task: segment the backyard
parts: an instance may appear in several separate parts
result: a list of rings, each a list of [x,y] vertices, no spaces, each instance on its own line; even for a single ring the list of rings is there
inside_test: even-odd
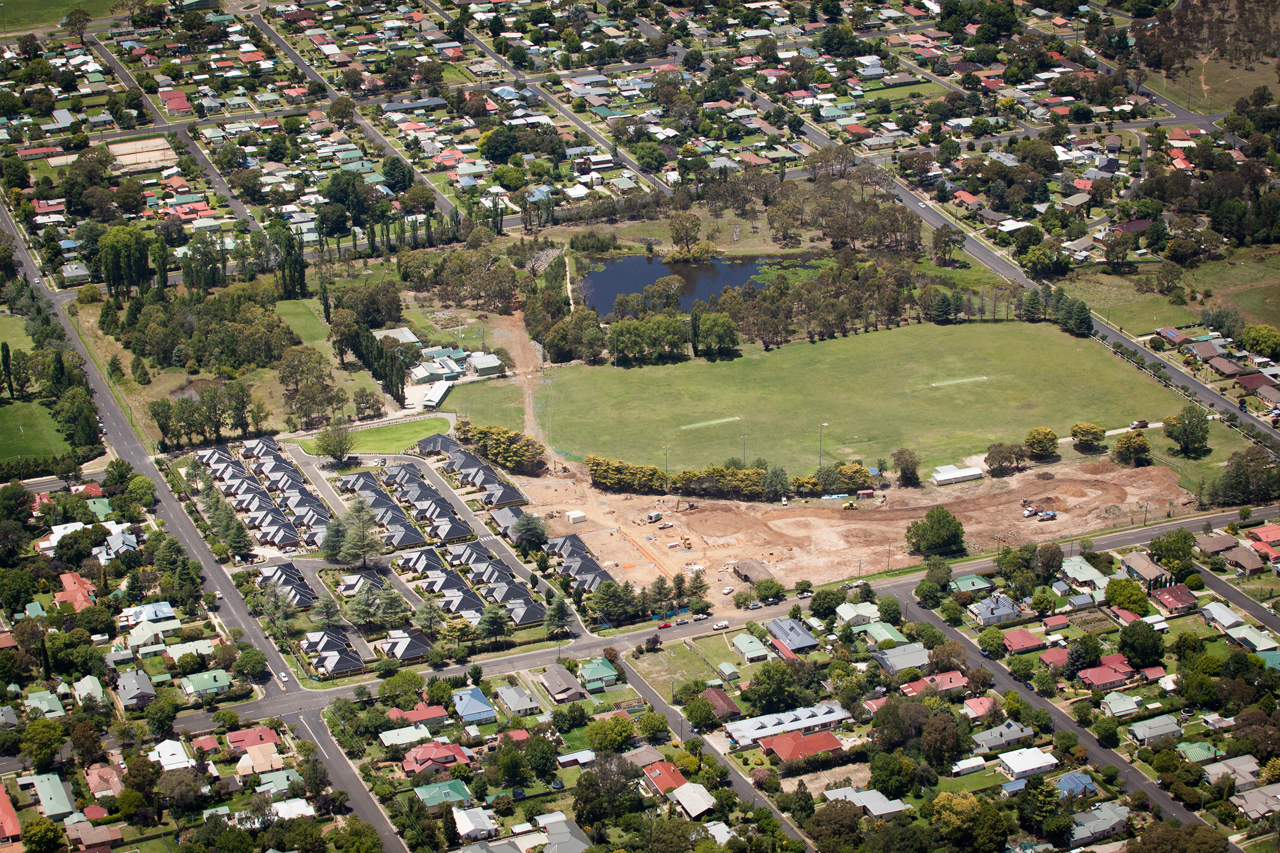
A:
[[[819,425],[829,423],[822,436],[823,461],[838,463],[859,458],[871,464],[904,446],[914,449],[924,467],[957,462],[998,442],[1019,442],[1031,427],[1048,426],[1063,437],[1075,421],[1090,421],[1110,430],[1146,412],[1177,412],[1182,399],[1087,340],[1071,337],[1051,326],[1004,322],[945,326],[915,325],[813,344],[793,343],[767,354],[759,346],[744,346],[741,357],[717,362],[693,361],[674,365],[627,368],[572,366],[559,369],[545,379],[535,398],[542,426],[557,447],[580,457],[592,453],[640,464],[664,465],[664,447],[670,447],[669,469],[703,468],[745,453],[796,473],[814,470],[819,460]],[[1056,385],[1069,393],[1045,393]],[[975,420],[975,409],[987,414]]]
[[[369,454],[373,453],[394,454],[401,453],[423,438],[448,431],[450,427],[449,420],[436,417],[422,420],[418,420],[353,431],[354,445],[351,452]],[[305,451],[312,455],[319,455],[314,438],[299,442]]]

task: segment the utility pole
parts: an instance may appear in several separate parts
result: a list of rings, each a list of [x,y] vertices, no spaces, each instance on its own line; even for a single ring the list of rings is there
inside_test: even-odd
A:
[[[744,470],[747,466],[747,462],[745,450],[745,443],[747,436],[746,434],[741,435],[742,443],[742,462]]]

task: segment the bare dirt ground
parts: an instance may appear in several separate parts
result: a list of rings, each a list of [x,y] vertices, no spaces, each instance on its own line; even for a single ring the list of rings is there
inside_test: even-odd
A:
[[[792,794],[802,780],[808,789],[812,794],[834,787],[850,786],[856,788],[862,788],[869,784],[871,776],[870,764],[857,763],[841,767],[781,779],[782,790]]]
[[[963,522],[971,549],[982,550],[1079,534],[1129,523],[1145,502],[1156,510],[1193,503],[1195,498],[1177,485],[1177,473],[1162,466],[1128,470],[1105,460],[1040,467],[997,480],[986,479],[950,486],[889,490],[861,503],[859,511],[841,510],[839,501],[793,501],[789,507],[697,499],[697,508],[689,510],[687,500],[668,497],[614,495],[593,489],[584,473],[557,474],[521,485],[533,503],[533,510],[547,516],[550,535],[578,533],[617,578],[642,585],[700,564],[707,569],[712,587],[717,588],[716,572],[726,563],[745,558],[759,558],[788,586],[804,578],[818,584],[919,564],[919,556],[908,553],[904,537],[907,526],[936,505],[943,504]],[[1059,511],[1058,521],[1042,523],[1022,516],[1021,500]],[[645,515],[657,508],[673,526],[664,530],[644,521]],[[586,521],[570,525],[564,513],[575,510],[585,513]]]

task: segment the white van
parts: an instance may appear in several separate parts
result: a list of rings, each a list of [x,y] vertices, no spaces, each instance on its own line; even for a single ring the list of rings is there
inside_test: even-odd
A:
[[[721,621],[716,623],[712,626],[713,630],[718,631],[724,630],[728,629],[729,625],[728,621]]]

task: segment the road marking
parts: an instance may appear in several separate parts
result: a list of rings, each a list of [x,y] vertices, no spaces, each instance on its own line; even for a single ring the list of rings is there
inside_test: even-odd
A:
[[[328,758],[327,753],[324,749],[319,739],[311,729],[305,718],[299,713],[299,718],[303,725],[311,735],[314,743],[327,761]]]

